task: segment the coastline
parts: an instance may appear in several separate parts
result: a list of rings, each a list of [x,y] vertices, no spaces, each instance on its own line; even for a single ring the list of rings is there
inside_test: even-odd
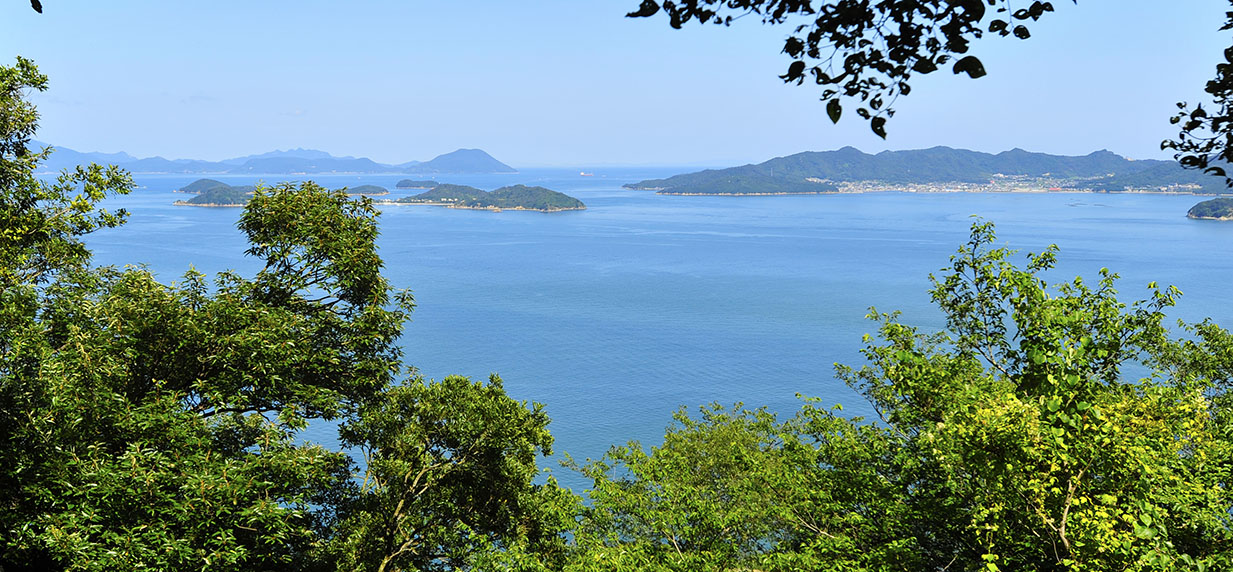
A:
[[[1199,220],[1222,221],[1233,221],[1233,216],[1219,217],[1203,216],[1195,215],[1187,213],[1186,217],[1193,220]]]
[[[475,210],[496,212],[500,212],[504,210],[527,211],[549,213],[586,210],[585,206],[573,208],[564,208],[540,209],[517,206],[518,207],[474,206],[466,206],[448,202],[401,202],[389,200],[374,201],[374,204],[385,205],[434,206],[464,210]]]
[[[725,196],[729,197],[752,196],[781,196],[804,195],[821,195],[844,194],[846,192],[835,190],[837,191],[820,191],[798,192],[776,192],[754,193],[687,193],[656,191],[656,195],[671,196]],[[860,191],[863,192],[879,192],[877,191]]]
[[[727,196],[731,197],[748,196],[830,195],[899,192],[927,194],[964,193],[1031,194],[1139,194],[1193,196],[1210,198],[1233,197],[1233,193],[1202,193],[1189,190],[1156,190],[1150,189],[1102,190],[1071,188],[1048,189],[1025,187],[1015,187],[1001,188],[982,185],[978,188],[949,187],[922,185],[888,187],[846,184],[838,190],[832,191],[721,193],[689,192],[673,192],[666,189],[628,189],[636,191],[654,191],[656,195],[673,196]]]
[[[244,207],[246,204],[226,203],[227,204],[219,203],[189,203],[191,202],[177,200],[172,203],[175,206],[205,207],[212,208],[229,208]]]

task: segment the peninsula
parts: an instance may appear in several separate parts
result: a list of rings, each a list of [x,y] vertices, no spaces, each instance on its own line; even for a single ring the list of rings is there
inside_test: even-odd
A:
[[[850,146],[834,151],[801,153],[772,159],[762,163],[724,169],[708,170],[627,184],[626,189],[651,190],[664,195],[729,195],[733,196],[811,194],[886,191],[926,192],[1165,192],[1197,194],[1218,194],[1226,191],[1222,180],[1196,171],[1184,169],[1174,161],[1148,160],[1131,160],[1108,151],[1098,151],[1085,156],[1061,156],[1030,152],[1019,149],[993,154],[943,147],[904,151],[887,151],[870,155]]]
[[[383,204],[410,204],[444,206],[449,208],[500,211],[505,210],[529,210],[543,212],[554,212],[586,209],[585,205],[576,198],[540,186],[512,185],[488,191],[464,185],[440,184],[427,191],[413,196],[392,200],[378,201]]]
[[[1222,221],[1233,220],[1233,198],[1217,198],[1198,203],[1191,208],[1187,213],[1187,217],[1192,219],[1207,220],[1220,220]]]

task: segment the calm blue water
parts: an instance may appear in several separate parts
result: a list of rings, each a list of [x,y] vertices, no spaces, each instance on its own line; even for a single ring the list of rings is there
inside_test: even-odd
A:
[[[903,320],[933,330],[942,324],[927,295],[929,273],[939,271],[967,236],[972,214],[997,222],[1000,239],[1027,252],[1057,242],[1062,248],[1058,281],[1107,267],[1123,275],[1119,289],[1126,300],[1143,296],[1149,280],[1178,286],[1185,294],[1173,316],[1192,321],[1208,316],[1233,326],[1228,287],[1233,273],[1233,224],[1187,220],[1184,212],[1200,199],[1188,196],[1070,194],[878,194],[784,197],[673,197],[620,189],[622,183],[681,172],[676,169],[620,169],[582,178],[576,170],[530,170],[517,175],[444,177],[438,180],[489,188],[512,183],[539,184],[577,196],[590,207],[582,212],[555,213],[463,211],[432,207],[385,206],[381,219],[381,253],[393,284],[413,289],[419,305],[403,336],[408,361],[431,379],[457,373],[478,378],[499,372],[513,397],[545,403],[558,450],[580,458],[601,456],[610,445],[632,439],[657,445],[674,409],[710,403],[764,405],[786,413],[797,408],[797,392],[844,404],[850,414],[870,414],[860,397],[833,378],[833,363],[860,364],[861,335],[873,329],[863,318],[869,307],[903,311]],[[240,209],[207,209],[171,206],[181,195],[170,191],[199,177],[139,176],[140,189],[107,205],[131,210],[130,224],[89,238],[99,264],[143,263],[170,282],[191,265],[206,273],[232,268],[251,275],[258,265],[242,255],[246,247],[235,225]],[[312,177],[328,187],[375,183],[391,188],[400,175]],[[313,428],[312,438],[331,443],[330,426]],[[560,468],[562,481],[579,489],[586,485]],[[236,185],[255,181],[247,178],[223,178]]]

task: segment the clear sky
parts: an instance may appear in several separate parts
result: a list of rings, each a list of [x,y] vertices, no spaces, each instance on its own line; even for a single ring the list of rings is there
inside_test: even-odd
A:
[[[944,71],[915,79],[912,95],[899,100],[884,143],[854,116],[831,126],[814,88],[783,85],[777,77],[790,61],[779,51],[787,31],[746,18],[727,28],[713,26],[671,30],[665,18],[626,19],[638,0],[448,1],[298,0],[182,2],[44,0],[45,14],[34,13],[25,0],[0,3],[0,57],[27,56],[52,78],[50,91],[34,96],[42,114],[40,140],[77,149],[214,160],[297,146],[390,162],[425,160],[460,147],[479,147],[512,166],[685,165],[734,165],[807,150],[828,150],[850,144],[868,152],[944,145],[993,152],[1014,148],[1077,155],[1104,148],[1134,158],[1168,158],[1158,144],[1176,131],[1167,122],[1179,100],[1198,101],[1233,33],[1218,31],[1229,3],[1218,0],[1053,0],[1057,11],[1034,25],[1032,39],[988,38],[975,46],[990,75],[974,81]]]

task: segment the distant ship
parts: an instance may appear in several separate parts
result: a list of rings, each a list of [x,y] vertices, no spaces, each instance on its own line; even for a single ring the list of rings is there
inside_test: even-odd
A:
[[[583,171],[584,172],[580,172],[580,176],[586,177],[590,177],[594,176],[594,174]]]

